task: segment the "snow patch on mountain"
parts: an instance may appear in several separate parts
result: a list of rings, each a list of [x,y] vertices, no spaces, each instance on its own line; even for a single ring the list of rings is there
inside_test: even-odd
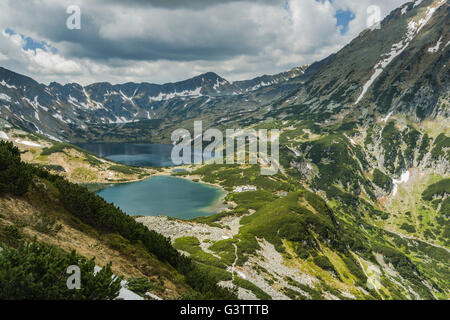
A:
[[[78,99],[75,98],[70,95],[69,94],[68,102],[74,106],[79,109],[89,109],[89,108],[87,104],[83,102],[79,102]]]
[[[48,108],[44,106],[41,105],[38,100],[38,96],[35,96],[32,102],[29,98],[23,98],[26,102],[32,106],[34,110],[38,110],[38,108],[40,108],[47,112],[48,112]]]
[[[10,107],[7,105],[3,105],[0,107],[7,109],[9,111],[11,111]],[[0,111],[1,113],[1,109]]]
[[[294,148],[288,147],[288,149],[294,153],[296,157],[301,157],[301,153],[297,150]]]
[[[4,86],[10,89],[17,89],[17,87],[13,85],[10,85],[3,80],[0,82],[0,85]]]
[[[406,14],[409,6],[407,5],[403,7],[401,11],[401,13],[402,15]]]
[[[10,97],[7,95],[3,93],[0,93],[0,100],[5,100],[3,101],[11,102],[11,97]]]
[[[401,179],[393,179],[394,186],[393,191],[393,196],[395,197],[398,191],[398,185],[403,184],[408,182],[410,177],[410,173],[411,172],[407,171],[403,173],[402,174],[400,178]]]
[[[263,81],[258,84],[253,86],[253,87],[246,89],[246,92],[250,91],[254,91],[260,88],[269,86],[275,84],[276,84],[280,81],[277,80],[276,80],[269,82],[265,82]]]
[[[105,97],[117,95],[121,95],[117,92],[115,91],[110,91],[108,90],[104,95]]]
[[[384,118],[382,118],[382,120],[385,124],[387,122],[392,115],[393,113],[393,111],[392,111]]]
[[[423,1],[424,0],[418,0],[416,1],[415,2],[413,8],[414,6],[414,8],[420,5]]]
[[[216,90],[218,90],[220,86],[227,84],[228,84],[228,81],[224,79],[221,81],[220,82],[219,77],[216,81],[216,82],[213,87]]]
[[[0,139],[7,140],[9,140],[9,138],[7,134],[5,132],[1,131],[0,132]]]
[[[53,117],[63,122],[66,122],[63,118],[61,114],[57,113],[56,113],[52,115]]]
[[[119,117],[117,115],[115,120],[110,120],[109,123],[122,124],[130,123],[138,121],[136,120],[130,120],[123,116]]]
[[[50,139],[58,142],[63,142],[62,140],[49,134],[43,134],[46,136]]]
[[[194,90],[186,90],[179,92],[175,91],[175,92],[168,93],[164,93],[160,92],[158,96],[149,97],[149,102],[158,101],[170,100],[177,97],[189,97],[196,96],[198,97],[203,95],[201,93],[202,87],[198,87]]]
[[[41,147],[41,145],[36,143],[24,140],[20,140],[18,139],[14,141],[17,142],[17,143],[32,147]]]
[[[428,52],[433,53],[437,53],[435,52],[439,51],[440,46],[442,43],[442,35],[434,47],[432,47],[428,48]]]
[[[380,57],[384,58],[374,66],[375,71],[370,78],[363,87],[363,89],[360,95],[356,100],[355,105],[359,103],[363,98],[371,86],[374,82],[382,73],[387,66],[408,47],[410,43],[420,31],[428,22],[431,18],[436,10],[437,9],[433,7],[428,9],[426,16],[418,21],[417,23],[414,21],[410,21],[408,25],[406,33],[403,39],[399,42],[392,45],[390,52],[385,54]]]
[[[89,107],[90,107],[97,110],[100,109],[106,109],[102,103],[92,100],[86,91],[85,87],[84,89],[83,87],[83,93],[86,97],[87,102]]]
[[[133,99],[136,92],[136,89],[132,97],[130,97],[126,96],[121,90],[119,92],[121,96],[124,101],[127,101],[133,104],[134,106],[134,102]]]

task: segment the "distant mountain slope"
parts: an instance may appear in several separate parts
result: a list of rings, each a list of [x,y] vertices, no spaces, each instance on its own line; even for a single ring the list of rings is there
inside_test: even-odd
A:
[[[341,117],[351,111],[353,116],[370,119],[375,115],[393,112],[405,112],[419,122],[428,117],[449,116],[449,99],[450,37],[449,0],[425,0],[408,3],[393,11],[382,21],[380,29],[365,29],[359,36],[337,53],[313,65],[300,67],[276,75],[259,77],[251,80],[231,82],[211,72],[183,81],[161,85],[146,83],[130,83],[115,85],[107,83],[96,83],[84,87],[75,83],[63,85],[56,83],[45,86],[25,76],[0,68],[0,116],[25,129],[44,134],[53,139],[72,140],[86,140],[99,135],[110,129],[104,126],[131,123],[146,120],[162,120],[163,127],[188,119],[210,117],[211,123],[223,124],[237,117],[242,118],[242,113],[258,111],[259,120],[264,112],[271,111],[264,117],[285,118],[289,116],[301,118],[303,114],[319,114],[321,119]],[[152,124],[159,127],[162,121]],[[267,110],[261,108],[269,106]]]
[[[285,82],[290,80],[290,79],[303,77],[306,78],[305,74],[310,66],[308,65],[294,68],[286,72],[281,73],[276,75],[266,75],[249,80],[241,81],[237,81],[232,84],[238,88],[242,92],[253,91],[262,87],[265,87]]]
[[[277,75],[261,77],[246,81],[230,82],[214,73],[209,72],[184,81],[160,85],[147,83],[129,83],[114,85],[107,83],[96,83],[84,87],[75,83],[63,85],[54,82],[47,86],[39,83],[30,78],[0,67],[0,116],[25,129],[46,135],[54,140],[71,139],[78,134],[82,136],[89,125],[120,124],[147,120],[171,118],[176,119],[191,118],[201,114],[205,110],[216,110],[218,114],[228,114],[232,111],[252,109],[289,93],[296,89],[300,83],[308,77],[307,67],[300,67]],[[289,84],[294,81],[295,85]]]
[[[366,29],[355,39],[335,55],[331,56],[317,73],[294,94],[280,102],[278,105],[290,107],[289,114],[313,113],[331,116],[340,114],[344,110],[364,117],[371,116],[374,112],[384,114],[391,112],[404,112],[419,121],[429,117],[443,116],[448,117],[450,112],[448,102],[450,87],[450,9],[448,0],[426,0],[408,3],[393,11],[382,21],[380,29]],[[277,108],[273,114],[279,114],[287,111]]]

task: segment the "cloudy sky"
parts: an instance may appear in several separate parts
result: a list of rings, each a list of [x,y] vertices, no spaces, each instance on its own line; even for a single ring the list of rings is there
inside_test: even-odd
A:
[[[62,83],[77,82],[84,84],[103,81],[121,83],[130,81],[160,83],[179,81],[211,70],[230,80],[247,79],[264,74],[272,74],[319,60],[340,49],[364,29],[373,16],[373,4],[380,8],[381,18],[408,1],[404,0],[223,0],[49,0],[0,0],[0,66],[28,75],[43,83],[57,81]],[[69,29],[66,24],[71,15],[67,10],[73,4],[81,9],[81,29]]]

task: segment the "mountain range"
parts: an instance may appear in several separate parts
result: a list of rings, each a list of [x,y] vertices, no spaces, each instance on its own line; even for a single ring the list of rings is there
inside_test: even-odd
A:
[[[449,10],[447,1],[426,1],[422,3],[408,3],[390,13],[383,21],[379,29],[367,29],[340,51],[315,64],[300,67],[276,75],[259,77],[251,80],[230,82],[211,71],[184,81],[160,85],[147,83],[129,83],[117,85],[106,83],[97,83],[85,86],[74,83],[63,85],[54,82],[46,86],[22,75],[0,68],[0,116],[21,127],[61,140],[87,140],[83,132],[96,125],[131,123],[144,120],[167,119],[171,122],[203,116],[206,110],[229,117],[244,111],[259,109],[265,106],[274,107],[268,117],[291,113],[299,117],[305,112],[331,117],[348,112],[362,116],[398,112],[407,113],[419,121],[429,117],[448,116],[448,109],[445,104],[449,90]]]
[[[97,83],[83,87],[75,83],[63,85],[53,82],[46,86],[27,77],[0,67],[0,116],[22,128],[43,134],[56,140],[73,138],[76,131],[82,131],[92,124],[120,124],[155,119],[163,119],[171,113],[181,113],[187,110],[195,114],[200,107],[213,108],[215,104],[242,104],[244,108],[250,108],[271,100],[293,90],[293,83],[302,83],[308,76],[308,66],[296,68],[273,76],[263,76],[247,81],[230,82],[214,73],[209,72],[184,81],[160,85],[147,83],[130,83],[115,85],[108,83]]]
[[[94,177],[93,181],[109,181],[108,169],[123,178],[143,179],[153,173],[152,169],[119,168],[61,141],[168,142],[174,128],[192,128],[193,120],[203,120],[204,127],[270,129],[280,129],[280,173],[269,177],[259,175],[259,166],[207,164],[203,166],[186,166],[174,175],[197,181],[218,185],[227,191],[227,211],[187,222],[159,217],[140,217],[135,219],[149,229],[168,237],[175,248],[189,256],[195,265],[223,288],[237,288],[240,299],[448,299],[450,295],[450,69],[450,0],[420,0],[407,3],[392,11],[381,23],[380,28],[368,28],[342,49],[321,61],[276,75],[259,77],[251,80],[230,82],[214,73],[206,73],[185,81],[160,85],[146,83],[117,85],[98,83],[86,86],[75,84],[40,84],[25,76],[0,68],[0,114],[9,124],[0,123],[4,136],[15,142],[25,138],[35,141],[34,149],[20,143],[22,158],[37,165],[60,169],[59,174],[74,182],[85,182],[86,177]],[[28,201],[38,208],[40,204],[33,195],[44,184],[48,190],[56,190],[40,171],[27,199],[16,199],[22,205]],[[69,203],[62,216],[81,215],[83,222],[95,227],[102,223],[73,209],[83,204]],[[78,180],[72,169],[81,162],[83,169]],[[253,186],[249,192],[236,192],[241,186]],[[183,293],[192,283],[177,283]],[[118,246],[114,234],[110,235],[110,247]],[[108,212],[100,211],[108,222]],[[131,234],[120,229],[124,238]],[[62,199],[75,201],[62,193]],[[379,276],[374,281],[372,271]]]

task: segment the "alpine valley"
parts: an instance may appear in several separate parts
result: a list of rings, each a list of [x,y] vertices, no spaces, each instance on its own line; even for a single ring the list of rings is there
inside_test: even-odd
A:
[[[95,83],[87,86],[52,83],[45,85],[9,70],[0,67],[0,163],[0,242],[8,246],[0,252],[0,280],[7,275],[9,266],[2,257],[16,257],[18,261],[38,252],[64,259],[73,259],[69,252],[73,249],[88,262],[86,268],[100,265],[111,280],[111,273],[122,276],[124,281],[99,298],[115,298],[122,289],[146,299],[384,299],[449,299],[450,292],[450,0],[419,0],[395,9],[381,23],[380,28],[367,29],[341,50],[321,61],[275,75],[267,75],[246,81],[231,82],[211,72],[184,81],[160,85],[148,83]],[[185,165],[178,168],[132,167],[106,159],[75,146],[80,143],[171,143],[171,133],[178,128],[192,129],[194,120],[202,120],[204,128],[280,129],[280,171],[274,176],[260,176],[260,165]],[[97,190],[106,184],[139,181],[156,175],[170,175],[219,187],[226,192],[220,213],[186,221],[164,216],[130,216],[86,189]],[[20,289],[4,288],[0,281],[0,296]]]

